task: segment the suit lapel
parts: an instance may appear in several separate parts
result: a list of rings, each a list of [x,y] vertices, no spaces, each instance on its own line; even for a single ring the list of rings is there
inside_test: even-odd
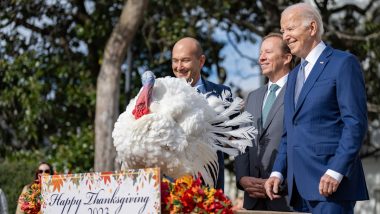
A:
[[[258,143],[261,138],[263,130],[262,125],[262,109],[265,96],[266,92],[267,92],[268,84],[264,85],[266,86],[260,88],[258,92],[258,95],[254,105],[252,109],[254,110],[253,115],[256,115],[257,119],[255,124],[257,129],[258,129],[259,139],[254,141],[257,143]]]
[[[210,85],[209,85],[208,81],[207,81],[201,77],[202,82],[204,85],[205,91],[206,93],[211,91],[212,90]]]
[[[205,93],[212,93],[210,92],[217,94],[219,97],[219,94],[214,87],[211,82],[208,81],[202,78],[201,78],[204,85],[205,91]]]
[[[261,127],[262,119],[262,109],[265,96],[266,92],[267,92],[268,84],[266,84],[265,87],[262,87],[259,92],[258,99],[257,108],[254,108],[256,112],[255,111],[255,115],[258,115],[258,119],[259,118],[257,122],[261,124],[260,125]]]
[[[332,48],[329,46],[327,46],[318,59],[315,63],[309,75],[304,84],[299,96],[297,104],[295,108],[295,112],[294,116],[296,115],[303,103],[307,95],[322,72],[323,72],[324,68],[330,59],[328,58],[332,53]],[[293,91],[293,95],[292,97],[294,101],[294,88]]]

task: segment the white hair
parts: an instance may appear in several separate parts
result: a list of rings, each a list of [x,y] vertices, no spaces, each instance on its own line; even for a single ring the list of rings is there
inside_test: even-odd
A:
[[[298,14],[303,19],[302,23],[303,21],[304,26],[308,26],[313,21],[315,21],[317,25],[317,36],[320,40],[321,39],[324,32],[324,30],[322,18],[319,12],[316,8],[311,5],[307,3],[298,3],[288,7],[282,12],[281,16],[285,15],[284,14],[290,12],[288,11],[298,10],[303,11]]]

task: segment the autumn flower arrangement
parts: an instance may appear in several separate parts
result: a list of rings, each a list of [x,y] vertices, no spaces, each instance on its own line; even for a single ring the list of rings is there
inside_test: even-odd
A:
[[[18,203],[20,204],[21,208],[22,211],[28,214],[40,214],[41,206],[41,202],[42,198],[41,193],[41,186],[39,180],[36,180],[36,181],[32,183],[30,187],[28,187],[26,191],[20,196]]]
[[[200,178],[199,177],[195,179],[189,175],[178,178],[173,183],[164,177],[161,183],[161,197],[162,209],[163,213],[168,213],[172,214],[177,213],[208,213],[229,214],[233,214],[232,207],[232,202],[226,197],[221,189],[216,190],[216,189],[204,186]]]

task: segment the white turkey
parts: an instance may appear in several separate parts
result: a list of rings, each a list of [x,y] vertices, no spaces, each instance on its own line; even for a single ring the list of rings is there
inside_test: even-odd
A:
[[[235,157],[239,152],[244,152],[247,146],[251,146],[257,130],[251,125],[253,117],[247,111],[239,114],[243,106],[243,100],[236,97],[233,102],[229,102],[224,99],[230,95],[226,93],[219,98],[211,94],[207,96],[200,94],[183,79],[168,77],[155,79],[153,72],[147,71],[142,76],[143,86],[136,98],[132,99],[124,112],[119,117],[115,125],[112,135],[117,152],[117,158],[122,164],[122,169],[135,168],[160,167],[163,174],[175,178],[188,174],[196,176],[200,173],[206,184],[214,186],[213,177],[217,177],[218,167],[216,150],[220,150]],[[230,116],[240,114],[231,120]]]

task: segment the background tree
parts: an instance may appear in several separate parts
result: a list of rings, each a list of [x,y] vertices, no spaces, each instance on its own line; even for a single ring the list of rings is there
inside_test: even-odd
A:
[[[116,151],[113,145],[112,134],[113,126],[119,114],[119,96],[120,86],[121,66],[125,59],[127,48],[130,44],[135,34],[143,16],[147,5],[148,0],[128,0],[123,9],[119,21],[114,28],[105,48],[103,60],[100,72],[97,81],[97,95],[95,125],[95,160],[94,167],[96,171],[114,170],[114,164],[116,156]]]

